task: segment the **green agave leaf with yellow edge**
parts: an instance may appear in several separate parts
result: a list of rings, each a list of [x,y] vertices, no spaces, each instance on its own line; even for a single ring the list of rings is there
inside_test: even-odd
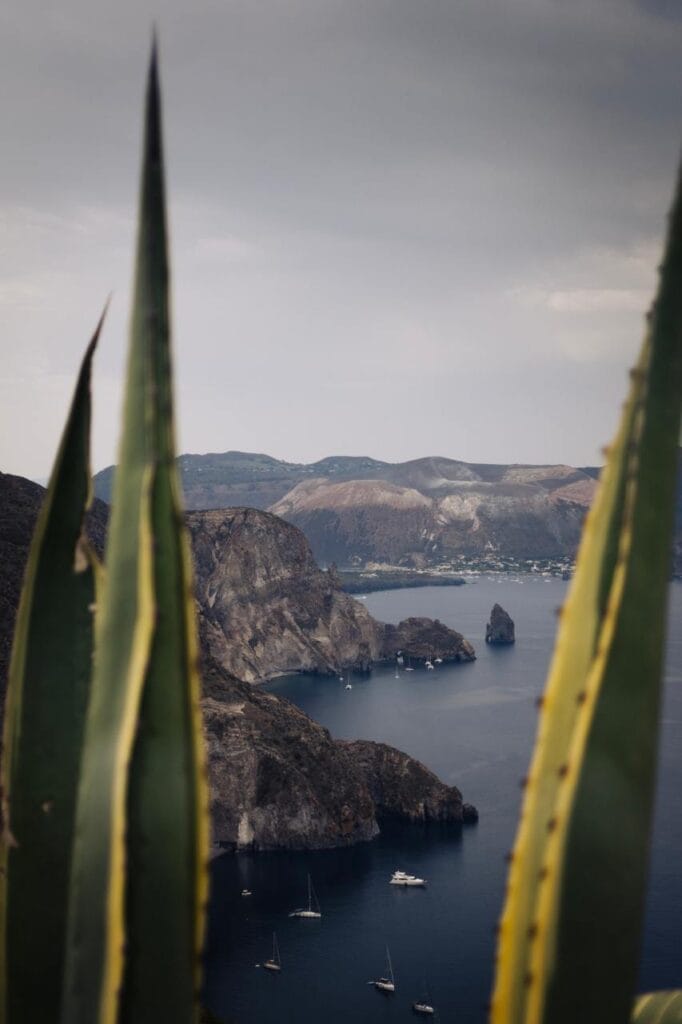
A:
[[[682,990],[670,990],[651,993],[639,996],[636,1000],[631,1019],[631,1024],[682,1024]]]
[[[199,710],[198,660],[190,568],[174,462],[167,248],[160,101],[155,47],[148,78],[136,269],[122,440],[114,488],[107,558],[107,585],[97,632],[93,694],[87,725],[72,881],[69,944],[63,1020],[69,1024],[120,1024],[136,1021],[186,1024],[196,1017],[207,888],[208,802]]]
[[[491,1012],[492,1024],[569,1024],[622,1024],[629,1019],[636,977],[654,783],[666,607],[682,389],[682,205],[678,188],[656,303],[616,440],[610,451],[595,504],[587,519],[573,583],[565,606],[543,703],[536,745],[509,875],[506,902],[500,925],[497,972]]]
[[[69,880],[81,751],[92,669],[94,609],[98,574],[97,562],[84,535],[84,518],[91,499],[89,444],[91,412],[90,382],[92,361],[104,314],[83,358],[73,400],[33,537],[17,617],[8,684],[2,763],[3,831],[0,859],[0,1021],[6,1024],[58,1021],[63,975]]]

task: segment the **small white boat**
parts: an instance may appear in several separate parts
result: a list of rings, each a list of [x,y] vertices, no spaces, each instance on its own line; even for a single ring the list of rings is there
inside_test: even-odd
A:
[[[320,906],[312,882],[311,877],[308,873],[308,907],[295,910],[290,913],[288,917],[293,917],[311,919],[317,919],[321,918]]]
[[[241,896],[243,897],[247,897],[252,895],[252,891],[246,888],[245,888],[241,890]]]
[[[435,1009],[429,1000],[428,996],[426,996],[412,1003],[412,1008],[414,1013],[420,1015],[435,1015]]]
[[[368,983],[373,985],[378,990],[390,994],[395,992],[395,980],[389,950],[386,946],[386,975],[372,981]]]
[[[431,661],[427,659],[425,662],[425,666],[427,670],[432,670],[434,669],[434,665]]]
[[[439,657],[438,657],[434,659],[434,664],[441,664],[443,661],[443,659]]]
[[[279,948],[276,935],[273,931],[273,949],[272,958],[264,961],[262,965],[264,969],[274,972],[278,972],[282,970]]]
[[[396,870],[391,877],[388,884],[403,886],[407,886],[426,887],[427,883],[426,880],[402,871]]]
[[[346,690],[352,690],[352,674],[349,670],[345,687]]]

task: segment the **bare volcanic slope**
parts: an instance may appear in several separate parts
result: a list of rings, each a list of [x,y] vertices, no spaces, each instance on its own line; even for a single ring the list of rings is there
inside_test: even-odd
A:
[[[594,495],[599,468],[589,467],[476,464],[440,457],[431,457],[393,464],[365,457],[333,456],[308,465],[281,461],[262,454],[229,452],[220,454],[180,456],[178,460],[188,508],[201,509],[247,506],[270,510],[302,528],[311,541],[315,556],[323,563],[335,561],[342,565],[381,561],[418,567],[444,563],[463,557],[497,556],[520,559],[573,557],[584,517]],[[96,495],[109,500],[113,466],[95,476]],[[676,572],[682,572],[682,494],[678,496]]]
[[[300,483],[270,509],[301,528],[309,538],[316,557],[323,562],[333,560],[342,565],[379,561],[418,567],[446,562],[458,556],[481,556],[495,554],[517,558],[553,558],[575,553],[583,520],[596,488],[596,480],[582,471],[563,466],[539,467],[476,467],[441,459],[427,459],[392,467],[392,481],[370,480],[335,483],[319,479]]]

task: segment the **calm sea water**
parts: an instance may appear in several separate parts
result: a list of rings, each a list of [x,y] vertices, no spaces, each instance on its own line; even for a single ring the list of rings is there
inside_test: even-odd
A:
[[[504,858],[513,841],[520,800],[519,781],[526,771],[536,727],[535,700],[542,690],[556,627],[556,610],[564,598],[566,585],[558,580],[487,578],[461,588],[426,588],[368,595],[365,605],[379,620],[396,622],[410,614],[438,618],[462,632],[477,647],[476,663],[396,675],[394,669],[379,669],[346,691],[339,681],[300,676],[279,679],[268,688],[296,703],[337,737],[385,740],[420,759],[479,808],[480,823],[466,828],[405,828],[349,850],[314,853],[225,856],[214,861],[206,1002],[216,1012],[244,1024],[274,1024],[324,1021],[328,1024],[371,1024],[413,1020],[410,1005],[427,988],[443,1022],[482,1024],[492,979],[493,931],[501,906],[506,869]],[[682,976],[682,583],[672,585],[663,733],[650,887],[641,974],[641,988],[679,987]],[[517,643],[513,648],[489,648],[484,643],[485,622],[494,601],[501,603],[516,621]],[[324,915],[320,921],[290,919],[287,912],[305,902],[306,874],[311,873]],[[384,972],[386,944],[390,949],[398,987],[394,996],[386,998],[365,983]],[[428,889],[397,890],[386,883],[396,867],[427,878]],[[284,970],[276,977],[254,966],[271,954],[273,930],[277,933]],[[254,892],[248,899],[238,895],[245,886]]]

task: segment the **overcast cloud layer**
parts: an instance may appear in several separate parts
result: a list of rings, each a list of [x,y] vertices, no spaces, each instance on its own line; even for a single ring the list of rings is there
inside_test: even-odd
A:
[[[0,112],[4,153],[0,192],[0,469],[41,478],[48,473],[82,351],[109,291],[115,296],[96,361],[95,468],[114,462],[129,301],[144,77],[151,19],[160,29],[170,201],[180,447],[182,451],[256,450],[298,462],[341,452],[397,460],[435,453],[472,461],[594,463],[612,431],[651,296],[678,156],[682,121],[682,6],[675,0],[244,0],[94,3],[70,0],[54,5],[14,0],[0,12]]]

